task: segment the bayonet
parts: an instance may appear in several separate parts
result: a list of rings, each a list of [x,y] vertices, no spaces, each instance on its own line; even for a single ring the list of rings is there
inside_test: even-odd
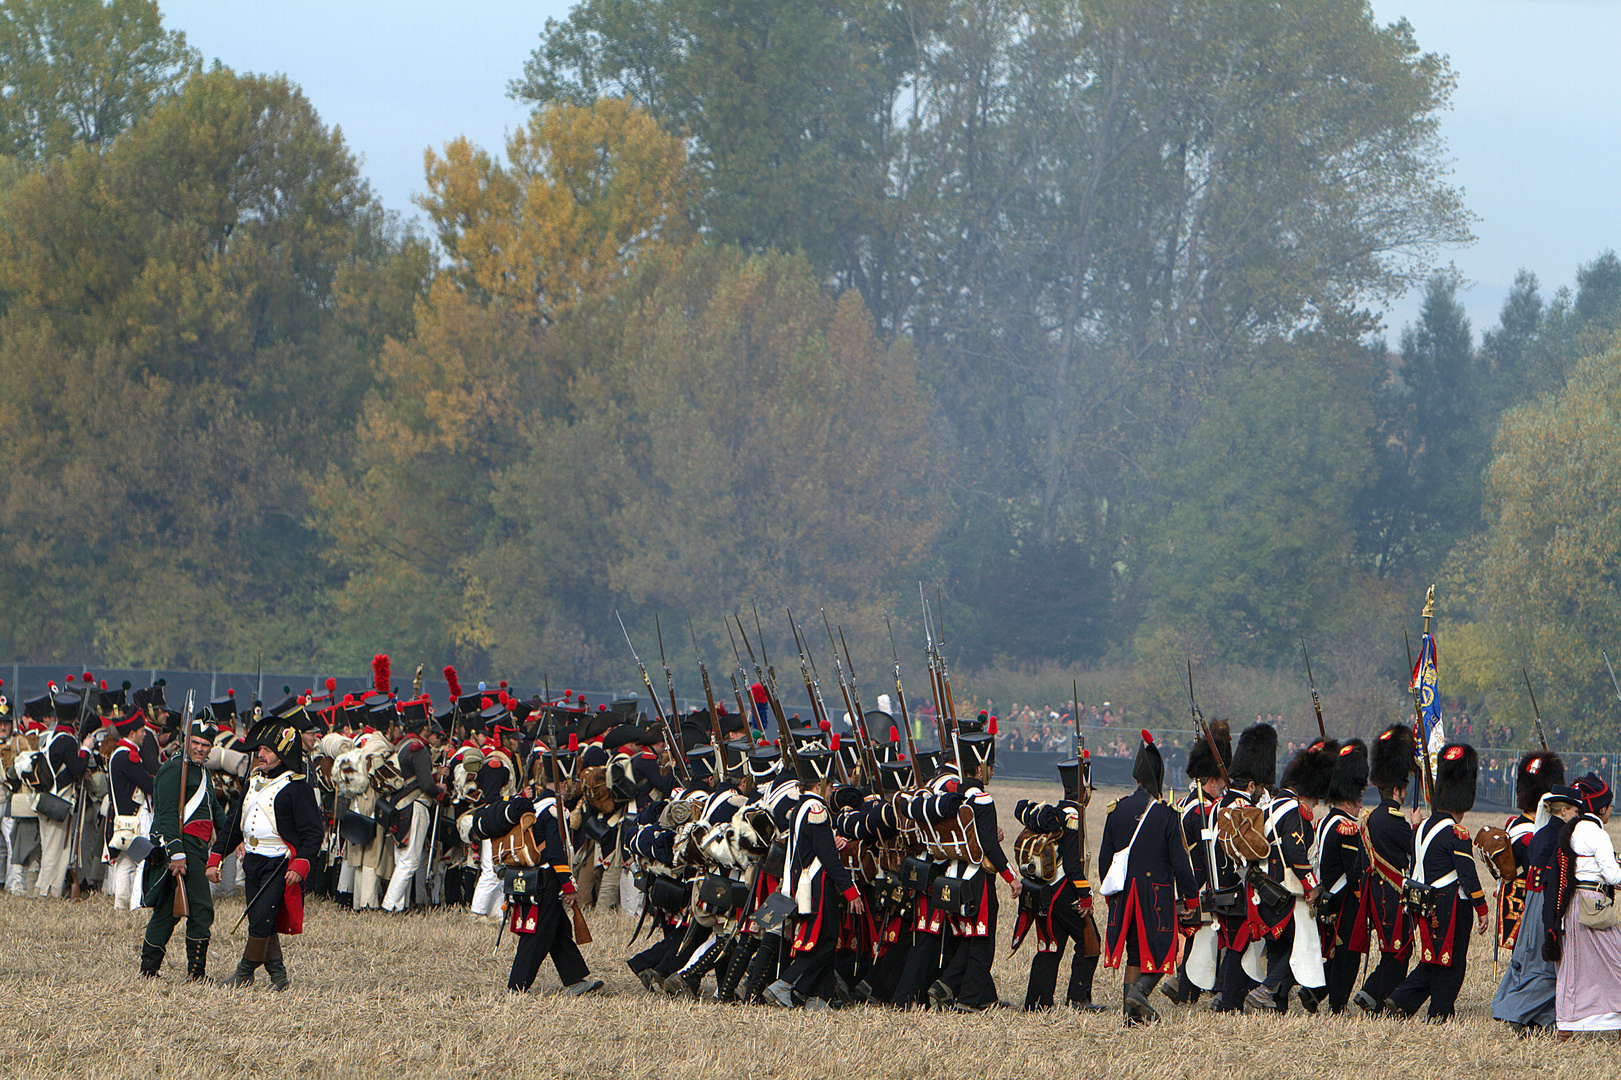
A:
[[[1533,708],[1537,733],[1544,754],[1548,751],[1543,724],[1538,706],[1526,669],[1522,667],[1522,673]]]
[[[705,663],[702,659],[698,647],[695,632],[689,612],[687,617],[695,658],[699,668],[706,701],[711,720],[712,734],[715,743],[719,775],[724,779],[726,775],[726,768],[723,737],[719,720],[717,704],[714,698],[712,687]],[[740,717],[747,725],[747,716]]]
[[[901,724],[904,729],[908,755],[913,767],[914,782],[919,785],[925,784],[930,777],[923,777],[918,768],[918,760],[910,718],[903,685],[898,650],[889,617],[885,611],[886,627],[891,641],[897,702],[901,713]]]
[[[1315,687],[1314,679],[1305,643],[1302,637],[1302,650],[1308,675],[1308,681],[1313,705],[1319,729],[1320,736],[1325,743],[1327,739],[1319,695]]]
[[[616,609],[615,614],[642,678],[644,686],[650,698],[657,717],[665,733],[668,748],[673,760],[676,771],[686,786],[690,786],[691,778],[687,768],[684,751],[677,732],[672,727],[670,720],[665,715],[656,693],[653,688],[646,668],[636,651],[621,616]]]
[[[661,661],[666,678],[668,694],[670,699],[672,719],[679,723],[680,712],[673,686],[673,673],[665,655],[661,628],[657,614],[655,614],[655,625],[658,644],[660,649]]]

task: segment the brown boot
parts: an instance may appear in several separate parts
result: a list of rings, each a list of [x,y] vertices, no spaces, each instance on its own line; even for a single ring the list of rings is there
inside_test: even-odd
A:
[[[256,970],[265,960],[268,947],[271,939],[262,937],[248,937],[243,956],[232,975],[216,982],[217,986],[228,988],[246,987],[253,984]]]

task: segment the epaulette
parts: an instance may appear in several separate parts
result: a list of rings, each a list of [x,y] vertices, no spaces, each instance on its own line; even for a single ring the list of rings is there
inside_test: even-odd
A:
[[[1073,807],[1066,807],[1064,812],[1065,814],[1065,827],[1071,829],[1078,829],[1081,818],[1080,811]]]
[[[987,792],[983,790],[977,790],[970,797],[973,802],[979,805],[994,805],[994,798]]]
[[[1105,813],[1112,813],[1115,809],[1118,803],[1118,799],[1113,801],[1109,802],[1105,808]]]
[[[1357,836],[1360,831],[1355,821],[1347,819],[1338,822],[1336,827],[1338,832],[1342,835],[1349,836]]]
[[[1465,841],[1470,841],[1471,837],[1466,827],[1460,823],[1455,823],[1453,827],[1454,831],[1459,838]]]
[[[1404,816],[1400,809],[1396,807],[1388,807],[1387,810],[1391,815],[1404,820]]]
[[[819,824],[827,820],[828,814],[827,807],[818,800],[810,806],[807,811],[807,820],[812,823]]]

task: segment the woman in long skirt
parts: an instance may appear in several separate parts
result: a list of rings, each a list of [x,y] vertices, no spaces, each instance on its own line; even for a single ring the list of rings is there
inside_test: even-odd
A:
[[[1606,900],[1611,889],[1621,883],[1621,871],[1613,844],[1604,827],[1611,814],[1612,794],[1607,784],[1594,773],[1576,782],[1587,809],[1566,825],[1561,838],[1557,895],[1561,940],[1551,942],[1549,950],[1558,961],[1556,1012],[1560,1040],[1569,1039],[1576,1031],[1621,1031],[1621,926],[1598,930],[1581,924],[1579,917],[1582,900]]]
[[[1492,1002],[1492,1016],[1520,1032],[1554,1027],[1557,964],[1543,958],[1544,930],[1544,907],[1553,892],[1549,880],[1556,872],[1560,837],[1567,822],[1577,817],[1581,797],[1575,788],[1558,785],[1543,797],[1537,812],[1538,828],[1530,841],[1524,911],[1510,960]]]

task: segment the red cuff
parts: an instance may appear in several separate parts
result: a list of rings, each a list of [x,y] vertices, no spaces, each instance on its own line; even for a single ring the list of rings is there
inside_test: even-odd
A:
[[[1000,871],[1000,875],[1007,883],[1011,884],[1014,880],[1014,876],[1011,869],[1004,869]]]
[[[302,878],[307,878],[309,870],[309,864],[308,860],[298,858],[291,861],[288,868],[292,872],[297,874]]]
[[[222,861],[222,857],[219,853],[211,852],[208,858],[207,867],[211,869],[218,867]]]
[[[847,901],[854,901],[860,895],[857,887],[853,885],[845,890],[842,894]]]
[[[1488,914],[1489,908],[1486,902],[1482,899],[1474,905],[1478,914],[1482,916]]]
[[[1188,910],[1198,910],[1200,903],[1198,896],[1185,898],[1184,902]]]

